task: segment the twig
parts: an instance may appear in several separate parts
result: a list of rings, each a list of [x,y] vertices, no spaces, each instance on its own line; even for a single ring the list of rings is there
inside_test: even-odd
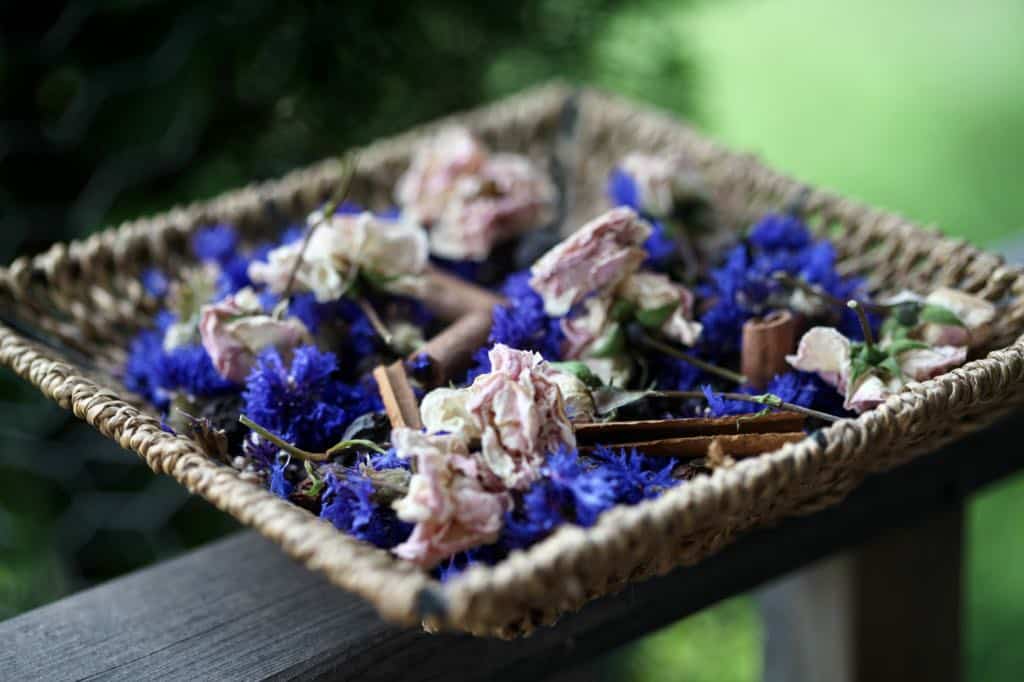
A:
[[[847,307],[854,311],[858,318],[864,337],[866,346],[869,350],[874,347],[875,343],[869,322],[866,315],[862,304],[855,300],[851,300],[846,303]]]
[[[705,361],[695,356],[680,350],[664,342],[653,338],[637,325],[631,325],[629,333],[632,339],[662,353],[682,360],[704,371],[721,377],[741,385],[747,383],[747,378],[741,374]]]
[[[355,173],[357,158],[356,154],[352,153],[343,160],[342,178],[336,191],[324,206],[318,219],[307,227],[298,256],[291,270],[284,290],[282,294],[282,300],[288,300],[291,295],[297,275],[303,261],[305,253],[317,228],[335,212],[340,204],[344,202],[348,195]]]
[[[776,271],[771,274],[771,279],[790,287],[795,288],[824,301],[835,307],[843,307],[848,305],[848,301],[835,297],[819,286],[808,282],[782,271]],[[882,315],[889,315],[901,304],[884,304],[865,301],[857,301],[866,311]]]
[[[770,394],[753,395],[729,392],[715,392],[724,399],[753,403],[780,410],[796,412],[828,422],[837,422],[840,418],[830,414],[784,401]],[[706,400],[707,396],[701,391],[650,391],[645,394],[651,397],[690,399],[699,399]]]
[[[386,347],[395,355],[401,355],[393,347],[393,336],[391,332],[368,300],[361,296],[356,296],[355,301],[368,320],[371,326]]]
[[[365,447],[379,453],[385,452],[377,444],[365,439],[353,439],[339,442],[324,453],[315,453],[307,451],[285,441],[265,428],[257,424],[245,415],[239,415],[239,422],[263,438],[290,455],[302,460],[316,462],[322,462],[327,461],[332,457],[342,451],[354,447]]]

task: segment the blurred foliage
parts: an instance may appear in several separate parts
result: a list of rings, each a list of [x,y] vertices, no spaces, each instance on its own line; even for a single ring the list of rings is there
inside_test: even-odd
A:
[[[535,0],[519,3],[440,1],[402,4],[306,2],[169,3],[152,0],[92,1],[56,10],[29,4],[0,9],[0,235],[0,261],[126,218],[274,175],[449,111],[466,108],[553,76],[592,82],[691,116],[722,141],[757,152],[788,172],[982,242],[1006,238],[1019,226],[1024,204],[1015,172],[1024,153],[1024,94],[1017,85],[1024,49],[1015,32],[1024,20],[1024,4],[1006,0],[983,3],[955,0],[939,8],[926,0],[808,3],[801,0],[736,0],[729,2]],[[228,519],[145,468],[4,373],[0,383],[0,618],[208,540],[234,527]],[[969,512],[967,623],[969,677],[981,680],[1017,680],[1024,661],[1011,643],[1024,634],[1024,583],[1013,569],[1024,557],[1015,520],[1024,517],[1024,482],[1015,480],[979,497]],[[628,647],[601,668],[606,677],[635,680],[676,679],[752,680],[759,670],[758,622],[750,600],[738,598]]]

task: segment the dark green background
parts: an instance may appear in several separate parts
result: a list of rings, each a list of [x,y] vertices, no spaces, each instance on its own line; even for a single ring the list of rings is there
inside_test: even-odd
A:
[[[1018,171],[1024,150],[1024,93],[1018,83],[1024,60],[1024,4],[1006,0],[984,3],[869,0],[827,3],[782,0],[678,3],[662,0],[628,3],[583,1],[366,3],[186,3],[91,0],[54,12],[35,7],[0,10],[0,174],[0,259],[4,261],[111,223],[274,175],[438,115],[474,105],[554,76],[601,85],[674,110],[728,143],[758,152],[788,171],[983,243],[1012,239],[1024,211]],[[230,521],[72,420],[4,372],[0,386],[0,619],[206,541],[234,528]],[[983,496],[970,507],[967,628],[970,678],[1017,680],[1024,663],[1016,638],[1024,633],[1024,550],[1017,524],[1024,510],[1024,483],[1015,480]],[[741,598],[676,625],[624,651],[608,669],[634,679],[723,680],[755,680],[760,666],[760,626],[749,599]]]

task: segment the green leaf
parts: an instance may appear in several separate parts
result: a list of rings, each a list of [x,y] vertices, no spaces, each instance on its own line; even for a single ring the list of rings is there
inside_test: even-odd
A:
[[[594,344],[589,354],[595,357],[613,357],[622,354],[626,347],[626,336],[620,324],[614,322],[608,329]]]
[[[898,379],[902,377],[902,370],[898,362],[894,356],[889,356],[876,367],[882,373],[894,378]]]
[[[881,337],[896,340],[907,338],[912,330],[914,325],[907,326],[895,316],[889,316],[883,321],[880,331]]]
[[[560,371],[571,374],[579,379],[587,386],[591,388],[599,388],[603,386],[601,379],[584,363],[580,361],[573,360],[571,361],[565,361],[549,362],[551,366]]]
[[[947,326],[965,327],[966,326],[954,312],[945,307],[934,304],[925,304],[921,310],[919,318],[921,322],[937,324]]]
[[[655,392],[646,390],[630,391],[624,391],[612,388],[601,388],[593,392],[594,401],[596,409],[599,415],[604,416],[610,415],[620,408],[644,399]]]
[[[610,319],[617,322],[624,322],[633,318],[636,311],[636,305],[623,299],[618,299],[613,304],[609,313]]]
[[[908,338],[902,338],[889,343],[885,348],[886,352],[891,356],[895,357],[905,352],[913,350],[926,349],[930,348],[928,344]]]
[[[678,307],[679,302],[672,302],[656,308],[639,309],[636,313],[636,319],[645,327],[652,329],[659,329]]]

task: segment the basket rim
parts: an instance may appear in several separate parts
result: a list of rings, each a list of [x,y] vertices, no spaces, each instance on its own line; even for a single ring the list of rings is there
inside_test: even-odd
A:
[[[680,566],[678,556],[643,545],[653,537],[680,538],[699,531],[717,516],[734,516],[758,505],[772,505],[771,498],[832,460],[845,465],[844,474],[858,481],[874,469],[857,459],[870,444],[885,443],[893,428],[925,414],[955,414],[981,404],[1001,406],[990,411],[992,422],[1010,409],[1015,384],[1024,378],[1024,335],[1007,346],[928,382],[910,384],[877,408],[852,419],[844,419],[801,440],[668,490],[654,499],[609,510],[589,529],[566,525],[526,551],[517,551],[495,566],[476,566],[443,584],[412,565],[352,537],[206,457],[188,438],[163,432],[158,419],[137,407],[125,392],[106,389],[83,368],[0,323],[0,360],[52,399],[119,444],[140,454],[155,472],[169,474],[189,489],[276,542],[288,553],[339,586],[370,600],[387,619],[406,624],[424,622],[429,629],[454,628],[477,634],[511,636],[551,620],[549,615],[508,628],[503,613],[523,595],[548,590],[554,581],[564,581],[555,615],[635,580]],[[699,164],[726,157],[743,164],[745,191],[804,197],[808,212],[826,212],[840,219],[895,231],[902,238],[925,238],[940,243],[968,263],[980,259],[1005,290],[1024,293],[1024,268],[1004,265],[1002,259],[958,239],[949,238],[890,213],[813,188],[767,166],[751,156],[729,151],[665,112],[589,88],[576,91],[585,106],[628,110],[687,138]],[[224,214],[259,195],[283,196],[299,186],[323,184],[340,174],[339,162],[328,159],[271,180],[104,229],[85,239],[56,245],[43,254],[18,259],[0,271],[0,285],[17,294],[39,271],[56,280],[105,249],[130,250],[125,243],[153,240],[153,229],[183,230],[207,217]],[[360,149],[361,159],[389,160],[418,138],[451,122],[499,117],[511,103],[543,109],[569,96],[575,90],[555,81],[467,113],[444,117]],[[612,556],[628,552],[631,543],[645,548],[651,559],[644,570],[621,575]],[[589,593],[575,577],[581,571],[601,572],[605,589]],[[844,495],[819,501],[822,508],[840,500]],[[908,456],[916,456],[931,448],[917,448]]]

